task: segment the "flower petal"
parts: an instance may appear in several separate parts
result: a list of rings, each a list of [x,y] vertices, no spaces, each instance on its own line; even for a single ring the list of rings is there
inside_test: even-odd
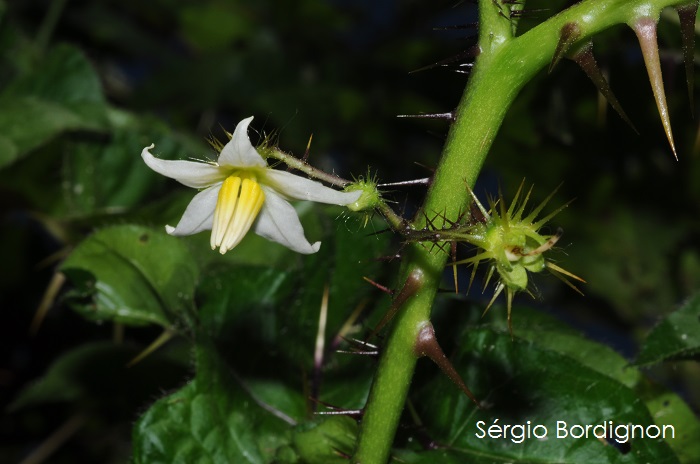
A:
[[[187,207],[182,217],[175,228],[166,224],[166,230],[169,235],[180,236],[191,235],[206,230],[211,230],[215,208],[222,183],[218,183],[196,194]]]
[[[252,116],[239,122],[233,134],[231,139],[223,148],[218,159],[218,163],[222,166],[243,167],[267,166],[266,162],[252,145],[246,131],[253,118]]]
[[[173,179],[189,187],[196,188],[205,188],[223,180],[227,174],[219,167],[215,165],[202,162],[179,160],[163,160],[155,157],[148,151],[154,147],[154,144],[144,148],[141,155],[146,164],[153,170],[160,174]]]
[[[362,193],[361,191],[345,192],[341,192],[325,186],[319,182],[309,179],[284,171],[268,169],[264,173],[264,179],[260,180],[273,189],[279,194],[287,198],[303,200],[308,200],[323,203],[341,205],[345,205],[353,203],[358,200]]]
[[[256,222],[254,226],[255,233],[269,240],[279,243],[296,252],[304,254],[311,254],[317,252],[321,246],[320,242],[315,242],[313,245],[309,243],[304,234],[304,231],[297,214],[293,206],[280,196],[275,193],[272,189],[263,187],[265,194],[265,202]]]

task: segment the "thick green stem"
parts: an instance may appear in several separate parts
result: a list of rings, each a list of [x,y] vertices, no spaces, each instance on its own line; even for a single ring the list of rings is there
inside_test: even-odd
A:
[[[521,88],[540,70],[548,65],[556,49],[560,32],[566,23],[576,23],[581,31],[581,41],[589,40],[592,35],[613,25],[629,23],[631,19],[665,7],[689,2],[674,0],[591,0],[579,3],[518,37],[513,37],[509,24],[492,0],[481,0],[480,55],[475,64],[470,81],[457,109],[456,117],[422,210],[428,216],[443,215],[448,218],[456,218],[469,204],[468,186],[473,187],[496,134],[509,107]],[[410,279],[420,279],[415,293],[402,304],[397,313],[392,331],[384,348],[365,412],[358,446],[352,462],[364,464],[382,464],[388,461],[393,440],[408,392],[417,358],[414,349],[420,329],[429,321],[432,307],[448,256],[436,247],[432,251],[417,244],[407,248],[399,282],[401,286]],[[422,228],[424,215],[419,213],[414,225]]]

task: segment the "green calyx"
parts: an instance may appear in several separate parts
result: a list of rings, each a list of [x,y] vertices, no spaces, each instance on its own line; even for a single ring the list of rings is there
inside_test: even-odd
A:
[[[533,188],[523,195],[523,181],[512,202],[507,206],[501,194],[497,199],[489,199],[488,211],[470,190],[473,201],[478,211],[452,222],[441,216],[443,223],[450,226],[441,228],[436,227],[437,218],[432,220],[426,218],[429,226],[422,230],[405,232],[409,241],[432,242],[443,249],[442,243],[468,243],[477,249],[474,255],[462,260],[453,259],[449,265],[456,271],[457,266],[464,264],[474,268],[471,274],[472,282],[475,277],[477,267],[483,263],[489,265],[485,286],[496,276],[496,284],[493,297],[487,306],[486,311],[490,308],[498,296],[505,291],[507,299],[509,326],[512,299],[516,292],[524,291],[528,293],[529,273],[539,273],[546,269],[575,290],[579,291],[568,278],[583,282],[581,278],[547,260],[545,255],[557,242],[562,234],[561,228],[553,235],[544,234],[540,232],[546,223],[568,205],[567,203],[542,218],[537,218],[556,191],[552,192],[547,198],[526,215],[524,213]]]
[[[376,181],[368,175],[367,178],[360,177],[359,179],[345,187],[344,191],[348,192],[361,191],[362,193],[358,200],[351,204],[347,205],[348,209],[356,212],[370,210],[379,206],[381,202],[381,195],[377,187]]]
[[[484,258],[491,256],[501,281],[505,285],[510,289],[517,291],[526,290],[528,285],[528,272],[540,272],[545,269],[546,265],[542,247],[551,240],[556,241],[555,236],[542,235],[534,228],[532,223],[524,222],[513,222],[509,216],[502,217],[493,212],[486,226],[485,242],[482,246],[487,254]],[[550,249],[552,244],[545,249]]]

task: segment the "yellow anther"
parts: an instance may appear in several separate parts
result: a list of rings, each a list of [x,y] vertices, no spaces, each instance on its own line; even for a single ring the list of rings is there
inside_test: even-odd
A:
[[[265,199],[264,193],[260,186],[253,177],[233,175],[225,179],[219,193],[214,215],[211,238],[210,242],[212,249],[218,248],[222,255],[239,244],[250,228],[257,217]]]

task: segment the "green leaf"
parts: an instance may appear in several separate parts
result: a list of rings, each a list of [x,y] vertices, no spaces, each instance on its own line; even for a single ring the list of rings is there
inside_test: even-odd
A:
[[[107,126],[106,107],[99,79],[82,52],[69,45],[59,45],[51,50],[33,71],[9,84],[0,95],[0,125],[3,129],[4,142],[0,144],[0,167],[10,164],[20,157],[42,145],[63,132],[80,130],[93,131],[105,130]]]
[[[39,63],[36,69],[11,84],[4,90],[2,95],[33,96],[44,100],[67,105],[78,105],[90,103],[101,105],[105,103],[99,78],[85,56],[79,49],[67,44],[59,44],[51,49]]]
[[[363,276],[375,278],[380,269],[380,263],[378,259],[384,255],[388,240],[387,236],[374,236],[360,230],[350,230],[347,225],[339,224],[337,220],[337,213],[329,213],[335,209],[325,215],[318,215],[324,232],[321,249],[318,253],[304,257],[299,273],[300,281],[289,309],[281,314],[285,324],[295,336],[281,339],[281,346],[300,362],[310,366],[312,362],[313,348],[315,343],[324,288],[328,286],[329,290],[328,311],[325,335],[327,342],[336,336],[343,325],[360,304],[364,304],[373,290],[372,286],[363,280]]]
[[[516,327],[514,341],[506,330],[483,327],[470,327],[461,334],[462,343],[452,360],[468,386],[486,406],[479,411],[449,380],[441,377],[426,384],[413,400],[432,438],[448,449],[426,453],[433,462],[497,462],[586,463],[593,462],[644,463],[648,462],[669,463],[679,462],[665,441],[649,438],[640,438],[630,441],[631,451],[627,453],[592,436],[577,438],[558,436],[558,425],[565,422],[569,431],[572,426],[584,426],[630,424],[656,427],[642,399],[632,390],[612,376],[606,375],[580,362],[573,349],[574,339],[567,340],[563,351],[554,351],[559,343],[544,341],[550,335],[545,331],[538,337],[520,338]],[[484,436],[478,425],[487,432],[490,425],[528,425],[541,425],[547,429],[547,439],[525,438],[518,444],[520,429],[504,438]],[[610,355],[601,350],[597,354],[603,366],[610,361],[604,359]],[[676,427],[676,434],[680,431],[678,425],[662,418],[661,423]],[[542,435],[544,428],[538,428],[538,434]],[[429,462],[423,457],[416,462]],[[584,351],[588,343],[580,345]]]
[[[235,377],[231,370],[214,349],[208,346],[200,346],[196,349],[197,373],[194,379],[179,391],[156,402],[136,423],[133,433],[134,463],[139,464],[176,463],[262,463],[271,461],[274,451],[286,443],[284,436],[290,425],[256,403],[254,399]]]
[[[68,216],[82,216],[99,213],[115,213],[124,212],[136,206],[140,206],[153,190],[164,185],[167,179],[148,168],[139,156],[143,148],[153,143],[158,147],[159,153],[176,154],[190,148],[188,144],[176,139],[165,125],[149,118],[141,118],[131,117],[129,121],[114,128],[110,140],[71,140],[64,143],[63,172],[63,190]]]
[[[190,315],[193,309],[193,298],[199,272],[188,249],[179,239],[146,227],[130,225],[108,227],[97,232],[78,245],[62,265],[61,269],[76,287],[68,296],[74,307],[85,317],[95,320],[112,320],[129,325],[142,325],[154,323],[166,327],[179,323],[191,324]],[[84,297],[89,297],[90,301],[85,304]]]
[[[648,395],[644,395],[647,406],[657,423],[672,423],[676,430],[676,437],[668,441],[682,464],[696,464],[700,458],[700,440],[696,439],[700,436],[700,419],[680,397],[674,393],[665,391],[657,387]]]
[[[295,448],[305,464],[347,464],[348,460],[346,456],[350,456],[353,451],[358,433],[358,423],[353,419],[346,416],[331,416],[318,421],[300,426],[295,430],[293,441]]]
[[[184,367],[158,356],[151,356],[131,367],[126,367],[127,363],[139,353],[140,349],[132,345],[119,345],[109,342],[95,342],[84,344],[63,354],[53,363],[42,377],[19,394],[8,408],[12,411],[47,403],[71,402],[81,407],[99,407],[105,410],[116,411],[121,410],[125,412],[141,406],[157,389],[168,388],[184,373]]]
[[[286,250],[268,266],[221,262],[211,266],[198,291],[201,302],[201,321],[210,333],[227,345],[235,344],[241,350],[243,343],[272,346],[293,364],[311,368],[324,287],[328,284],[329,292],[328,315],[325,339],[330,342],[353,312],[372,291],[372,287],[362,279],[362,275],[373,276],[379,269],[378,258],[387,242],[386,238],[368,237],[361,233],[354,233],[334,222],[338,213],[312,208],[317,223],[308,222],[307,235],[312,241],[320,239],[322,243],[320,251],[314,255],[302,256]],[[264,249],[257,248],[258,240],[247,240],[239,246],[244,254],[247,246],[252,245],[259,251],[259,259],[264,258]],[[266,246],[276,254],[280,246],[268,242]],[[231,252],[236,260],[237,248]]]
[[[649,365],[668,360],[678,360],[697,359],[700,354],[700,292],[691,298],[678,309],[663,320],[651,331],[644,343],[635,364],[639,366]]]
[[[32,96],[23,96],[19,97],[9,97],[0,99],[0,124],[3,128],[3,141],[0,145],[0,167],[6,166],[25,154],[37,148],[61,133],[70,130],[100,130],[105,127],[99,120],[88,114],[82,115],[68,107]]]
[[[568,356],[587,367],[612,378],[630,388],[634,388],[642,379],[641,373],[636,369],[630,367],[629,362],[610,347],[585,338],[579,333],[568,326],[550,316],[527,307],[514,307],[513,312],[517,320],[514,330],[518,337],[536,344],[541,347]],[[493,328],[505,332],[507,328],[507,321],[503,316],[506,312],[505,308],[500,308],[499,316],[493,319]]]

